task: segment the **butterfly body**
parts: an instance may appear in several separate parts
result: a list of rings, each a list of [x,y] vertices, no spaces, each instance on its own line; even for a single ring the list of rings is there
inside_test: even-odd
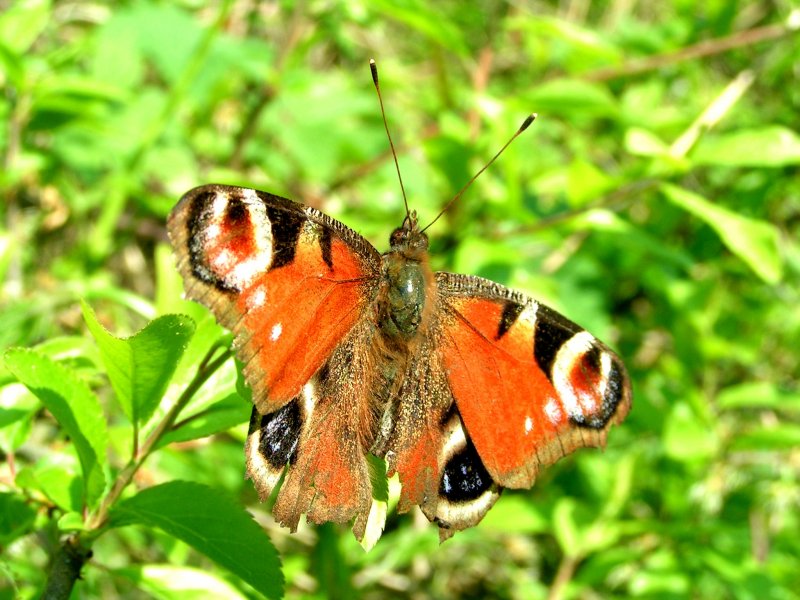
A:
[[[312,522],[355,520],[354,533],[362,538],[372,504],[367,452],[385,459],[389,475],[397,473],[402,484],[399,511],[419,505],[428,518],[439,525],[442,538],[477,523],[498,498],[502,488],[530,488],[540,469],[581,446],[604,446],[608,427],[623,420],[630,407],[630,388],[623,364],[613,352],[574,323],[524,295],[478,277],[431,271],[428,259],[428,241],[412,212],[390,236],[390,250],[382,255],[354,231],[314,209],[268,193],[228,186],[208,185],[188,192],[170,215],[169,230],[189,297],[207,305],[236,336],[236,349],[255,400],[247,446],[247,471],[264,500],[285,475],[272,512],[278,521],[294,529],[303,513]]]

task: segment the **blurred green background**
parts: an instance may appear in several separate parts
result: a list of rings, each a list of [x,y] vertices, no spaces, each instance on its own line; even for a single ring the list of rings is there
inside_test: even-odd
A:
[[[800,583],[800,244],[800,12],[790,1],[552,2],[293,1],[269,2],[60,2],[0,0],[0,276],[0,347],[29,346],[74,370],[99,395],[108,424],[111,469],[122,468],[130,452],[130,434],[80,312],[83,298],[115,335],[131,335],[157,315],[178,311],[208,321],[205,310],[181,301],[181,285],[166,244],[165,217],[182,193],[205,182],[254,186],[319,207],[387,250],[389,234],[403,217],[402,201],[369,73],[368,58],[377,59],[387,113],[411,207],[427,222],[502,145],[530,111],[540,118],[430,231],[434,268],[480,275],[524,291],[577,321],[619,351],[632,375],[635,405],[625,424],[611,431],[607,451],[581,450],[545,472],[531,491],[506,492],[482,523],[439,546],[436,529],[419,514],[390,514],[385,535],[369,554],[360,549],[346,526],[303,527],[295,536],[276,526],[243,474],[248,403],[235,398],[232,362],[210,383],[200,406],[222,406],[211,436],[174,442],[147,459],[128,492],[176,479],[202,482],[235,497],[253,513],[279,551],[287,597],[588,598],[799,598]],[[66,509],[43,480],[57,487],[77,470],[74,451],[56,422],[5,368],[0,368],[0,598],[37,597]],[[256,591],[184,543],[156,530],[128,526],[99,537],[73,598],[184,598],[211,594],[220,597],[258,597]]]

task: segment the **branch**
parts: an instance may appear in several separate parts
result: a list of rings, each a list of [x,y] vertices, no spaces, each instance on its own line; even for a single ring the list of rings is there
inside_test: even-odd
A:
[[[725,37],[703,41],[676,51],[657,55],[631,61],[618,67],[603,68],[586,74],[584,78],[590,81],[602,82],[654,70],[676,63],[722,53],[737,48],[779,38],[796,32],[800,26],[800,11],[795,10],[791,13],[784,23],[774,24],[738,32]]]

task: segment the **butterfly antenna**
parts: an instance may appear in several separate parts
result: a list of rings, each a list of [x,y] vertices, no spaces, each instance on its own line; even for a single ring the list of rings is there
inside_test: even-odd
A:
[[[433,221],[421,230],[423,232],[433,225],[450,207],[454,203],[459,199],[472,184],[488,167],[494,163],[497,159],[516,138],[532,124],[537,117],[537,113],[533,113],[527,117],[519,128],[503,146],[453,197],[433,220]]]
[[[383,121],[386,133],[390,146],[392,155],[395,165],[398,178],[400,185],[405,207],[406,213],[410,218],[410,213],[406,195],[395,149],[389,130],[380,89],[379,83],[377,66],[374,59],[370,59],[369,63],[372,77],[379,101]]]

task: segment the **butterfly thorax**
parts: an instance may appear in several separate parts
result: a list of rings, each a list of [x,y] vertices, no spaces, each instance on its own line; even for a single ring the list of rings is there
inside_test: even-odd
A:
[[[426,235],[419,229],[415,212],[404,219],[402,227],[395,229],[390,238],[390,251],[382,256],[382,282],[378,307],[378,324],[383,333],[392,340],[402,343],[410,341],[417,335],[424,323],[427,305],[432,301],[430,295],[433,278],[428,262],[428,240]]]

